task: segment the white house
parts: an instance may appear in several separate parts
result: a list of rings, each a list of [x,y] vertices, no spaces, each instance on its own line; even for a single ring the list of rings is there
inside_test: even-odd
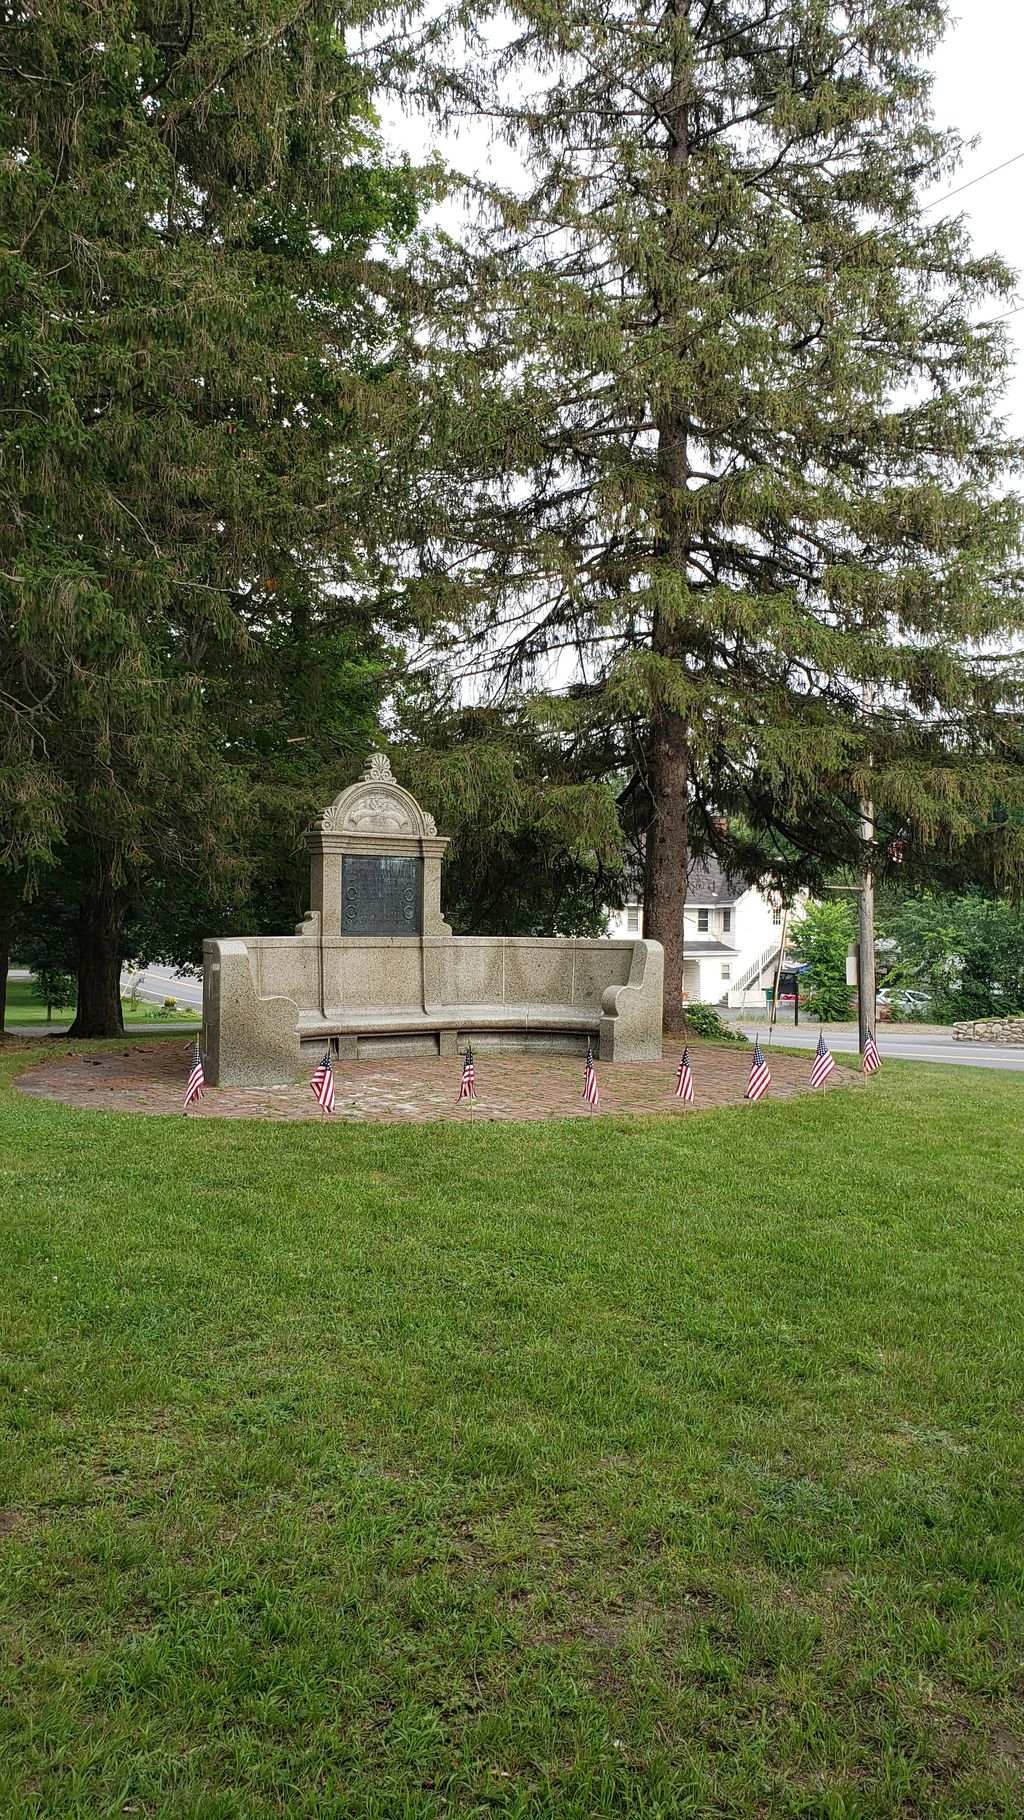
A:
[[[772,985],[778,961],[784,914],[781,900],[758,887],[728,877],[714,859],[694,862],[690,869],[684,915],[684,999],[751,1009],[765,1007],[765,988]],[[642,933],[642,903],[634,901],[611,913],[607,934],[618,938]],[[802,894],[788,917],[788,930],[799,916],[806,897]]]

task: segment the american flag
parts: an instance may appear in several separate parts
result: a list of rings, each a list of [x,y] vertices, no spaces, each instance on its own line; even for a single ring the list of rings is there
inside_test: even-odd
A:
[[[329,1048],[310,1080],[310,1088],[323,1113],[333,1113],[335,1104],[335,1094],[331,1056]]]
[[[187,1112],[189,1105],[194,1101],[201,1099],[204,1095],[205,1080],[203,1066],[198,1043],[195,1047],[192,1066],[185,1089],[183,1110]]]
[[[756,1038],[749,1079],[745,1097],[755,1102],[765,1095],[771,1082],[771,1076],[760,1046],[759,1039]]]
[[[879,1070],[881,1066],[881,1060],[873,1034],[869,1032],[863,1052],[863,1070],[866,1076]]]
[[[599,1091],[591,1045],[588,1045],[584,1074],[583,1099],[593,1109],[597,1108],[599,1101]]]
[[[821,1031],[811,1073],[810,1084],[813,1089],[823,1085],[835,1068],[834,1060]]]
[[[473,1055],[471,1046],[467,1046],[458,1100],[468,1099],[472,1100],[475,1096],[475,1075]]]
[[[689,1058],[688,1047],[685,1047],[678,1067],[676,1081],[675,1098],[688,1104],[694,1104],[694,1089],[692,1071]]]

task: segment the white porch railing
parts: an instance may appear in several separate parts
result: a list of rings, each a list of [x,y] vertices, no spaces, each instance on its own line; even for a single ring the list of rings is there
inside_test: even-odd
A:
[[[755,962],[745,968],[738,978],[730,983],[728,995],[731,1001],[733,993],[745,993],[760,976],[769,965],[773,965],[777,961],[780,945],[777,937],[765,949]]]

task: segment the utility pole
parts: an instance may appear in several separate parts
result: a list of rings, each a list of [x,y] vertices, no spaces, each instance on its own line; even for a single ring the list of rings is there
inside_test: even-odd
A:
[[[859,888],[858,951],[858,1016],[860,1053],[864,1052],[868,1037],[873,1034],[876,1004],[876,982],[874,928],[874,886],[873,871],[874,821],[873,802],[863,798],[860,805],[862,850]]]
[[[858,1020],[860,1053],[864,1054],[869,1036],[873,1035],[876,1009],[876,982],[874,928],[874,881],[873,877],[875,826],[873,800],[862,797],[860,803],[861,851],[859,881],[858,946]],[[874,703],[874,689],[869,682],[864,689],[862,699],[864,717],[870,724]],[[867,762],[871,767],[872,757],[869,751]]]
[[[786,947],[789,912],[789,905],[784,903],[782,921],[780,933],[780,944],[777,957],[774,979],[772,1005],[771,1013],[769,1019],[769,1027],[772,1028],[777,1021],[781,975],[783,969]]]

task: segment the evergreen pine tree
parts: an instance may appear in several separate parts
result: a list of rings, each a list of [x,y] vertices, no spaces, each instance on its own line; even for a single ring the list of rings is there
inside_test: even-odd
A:
[[[721,844],[715,812],[737,806],[769,856],[782,841],[819,865],[858,858],[857,797],[872,797],[881,833],[904,827],[917,847],[977,845],[1004,879],[1024,872],[1024,841],[993,809],[1020,801],[1020,754],[1011,719],[1021,673],[1005,644],[1021,627],[1019,504],[999,484],[1018,454],[995,415],[1008,357],[999,315],[1013,278],[999,259],[973,254],[963,225],[942,208],[921,209],[918,190],[955,169],[961,146],[931,121],[927,59],[946,21],[943,0],[657,0],[510,0],[492,53],[485,13],[468,67],[440,74],[456,105],[495,119],[525,165],[523,184],[473,183],[485,225],[464,247],[447,243],[422,288],[436,356],[431,383],[440,479],[472,478],[462,490],[437,484],[421,508],[422,581],[439,611],[472,611],[492,672],[514,682],[547,662],[547,684],[581,673],[580,721],[641,731],[631,798],[645,836],[645,930],[666,947],[666,1024],[678,1024],[685,883],[690,842]]]
[[[284,752],[268,735],[276,657],[287,643],[312,691],[340,662],[339,628],[350,625],[359,648],[347,683],[361,722],[379,698],[385,648],[359,595],[372,584],[372,513],[382,510],[380,440],[387,430],[389,319],[374,284],[367,251],[405,235],[416,215],[411,175],[385,166],[368,108],[368,75],[351,60],[336,8],[319,0],[286,11],[263,0],[29,5],[10,0],[0,61],[0,206],[9,240],[0,282],[0,782],[4,865],[33,881],[57,863],[80,908],[78,1035],[110,1034],[121,1028],[118,981],[126,917],[140,893],[187,872],[214,885],[229,874],[253,797],[237,729],[245,706],[258,700],[264,778]],[[245,752],[261,757],[253,728]]]
[[[623,888],[622,841],[613,784],[609,780],[615,753],[606,740],[588,740],[563,724],[564,717],[545,702],[529,707],[474,704],[457,707],[428,691],[424,699],[402,702],[402,731],[413,744],[398,748],[395,762],[453,840],[443,884],[445,913],[456,933],[595,936],[605,933],[608,906],[620,903]]]

